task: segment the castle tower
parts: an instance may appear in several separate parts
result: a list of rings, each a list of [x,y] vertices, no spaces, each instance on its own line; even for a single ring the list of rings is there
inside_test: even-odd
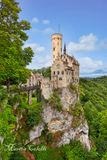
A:
[[[52,48],[53,60],[53,64],[57,58],[58,59],[61,55],[62,53],[62,34],[58,33],[54,34],[52,36]]]

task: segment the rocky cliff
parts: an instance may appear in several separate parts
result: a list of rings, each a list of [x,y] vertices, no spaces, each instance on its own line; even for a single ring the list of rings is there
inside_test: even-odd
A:
[[[89,150],[90,150],[90,143],[88,135],[89,129],[87,122],[85,118],[83,109],[80,103],[79,102],[78,87],[72,85],[67,88],[58,89],[54,91],[51,94],[49,99],[45,101],[42,107],[43,107],[42,117],[42,121],[38,126],[34,126],[34,127],[29,133],[30,141],[36,144],[41,142],[45,140],[42,139],[46,139],[51,142],[49,142],[51,146],[56,147],[54,146],[59,146],[70,143],[70,141],[75,139],[80,141],[83,145],[85,147]]]

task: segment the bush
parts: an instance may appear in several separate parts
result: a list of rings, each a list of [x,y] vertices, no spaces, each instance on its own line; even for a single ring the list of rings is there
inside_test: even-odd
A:
[[[14,151],[11,156],[9,160],[26,160],[23,156],[19,151]]]
[[[63,110],[62,109],[62,107],[61,100],[57,92],[58,91],[54,91],[53,95],[49,98],[49,103],[52,107],[57,109],[59,111]]]
[[[35,107],[33,107],[29,108],[27,115],[27,118],[26,123],[29,128],[33,128],[32,127],[39,124],[42,120],[41,111],[42,113],[42,107],[41,103],[39,103],[35,104]]]
[[[79,92],[79,85],[78,84],[74,84],[70,83],[69,88],[71,91],[71,92],[74,91],[77,95]]]

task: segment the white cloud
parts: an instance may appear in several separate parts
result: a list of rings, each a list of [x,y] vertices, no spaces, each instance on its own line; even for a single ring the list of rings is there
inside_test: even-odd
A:
[[[34,43],[27,43],[29,44],[25,44],[24,47],[24,48],[29,47],[33,48],[32,49],[35,53],[42,52],[45,50],[45,47],[41,46],[40,44]]]
[[[41,23],[46,24],[50,24],[50,21],[47,19],[45,19],[41,21],[43,22]]]
[[[36,17],[34,17],[31,21],[31,22],[36,24],[39,23],[39,19]]]
[[[68,43],[67,48],[69,51],[70,53],[72,51],[73,52],[88,51],[93,51],[97,49],[96,47],[97,45],[98,40],[97,36],[96,36],[92,33],[88,34],[90,35],[84,35],[79,38],[78,42],[69,42],[69,45]]]
[[[51,66],[52,62],[52,59],[50,54],[41,53],[36,55],[33,57],[32,63],[27,67],[30,68],[35,69],[45,67]]]
[[[103,39],[105,40],[101,40],[100,43],[99,47],[103,49],[107,49],[107,40]]]
[[[48,34],[52,34],[54,32],[53,28],[49,27],[47,28],[46,28],[43,30],[42,31],[43,33]]]
[[[44,29],[33,28],[32,31],[32,32],[42,34],[50,34],[54,33],[54,29],[50,27],[48,27]]]
[[[106,67],[103,63],[103,61],[99,60],[95,60],[89,57],[82,57],[84,58],[79,58],[80,68],[80,72],[83,73],[90,73],[100,69],[104,69]]]

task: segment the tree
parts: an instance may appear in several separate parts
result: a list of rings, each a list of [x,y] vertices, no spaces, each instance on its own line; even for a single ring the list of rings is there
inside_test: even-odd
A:
[[[107,109],[99,113],[98,117],[99,119],[98,118],[99,124],[99,136],[97,140],[97,144],[98,150],[101,154],[103,154],[107,152]],[[107,157],[107,154],[106,155]]]
[[[0,85],[6,85],[7,87],[8,93],[10,85],[17,84],[25,83],[30,73],[30,72],[26,67],[31,61],[34,53],[30,47],[26,48],[23,47],[24,43],[28,38],[28,37],[25,31],[30,30],[30,23],[24,20],[20,21],[19,18],[19,14],[21,10],[18,5],[20,5],[15,1],[17,0],[0,0]],[[0,159],[2,156],[2,158],[7,160],[11,154],[11,151],[10,151],[5,147],[12,143],[13,144],[14,144],[16,139],[16,134],[15,136],[13,130],[14,132],[16,121],[16,117],[14,113],[13,106],[9,103],[9,99],[10,93],[9,95],[5,89],[6,88],[0,88],[0,138],[2,137],[3,141],[0,145]],[[13,96],[15,96],[14,93]]]
[[[10,85],[10,84],[14,84],[25,83],[30,73],[30,72],[26,67],[31,61],[34,53],[33,52],[30,47],[26,48],[23,48],[24,42],[25,41],[29,38],[28,37],[25,32],[25,31],[30,29],[30,25],[29,22],[25,21],[26,20],[19,21],[19,14],[21,10],[18,5],[18,3],[14,0],[1,0],[0,3],[0,83],[7,86],[8,89]]]

